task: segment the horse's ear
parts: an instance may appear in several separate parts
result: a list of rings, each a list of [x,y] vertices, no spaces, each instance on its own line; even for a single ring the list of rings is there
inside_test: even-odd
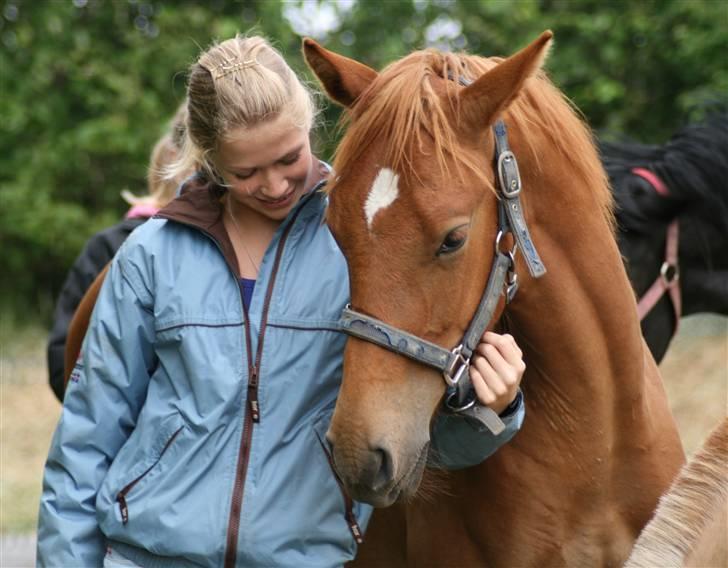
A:
[[[375,80],[378,74],[371,68],[354,60],[326,50],[313,40],[306,37],[303,41],[303,52],[305,60],[311,69],[316,75],[331,99],[346,107],[350,107],[364,90]]]
[[[547,54],[553,35],[552,31],[548,30],[529,45],[491,69],[462,91],[460,95],[460,106],[463,122],[469,128],[475,128],[480,132],[492,123],[499,112],[506,108],[517,95],[526,79],[540,68]]]

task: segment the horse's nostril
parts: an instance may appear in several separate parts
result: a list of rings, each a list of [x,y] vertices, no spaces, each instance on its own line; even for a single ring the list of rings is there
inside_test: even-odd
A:
[[[364,471],[364,481],[372,490],[377,491],[391,483],[393,476],[393,462],[390,452],[382,448],[377,448],[370,451],[369,456],[369,460]]]

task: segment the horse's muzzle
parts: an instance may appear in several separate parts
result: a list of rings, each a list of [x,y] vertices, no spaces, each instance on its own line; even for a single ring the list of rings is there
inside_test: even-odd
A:
[[[385,507],[389,506],[402,497],[408,497],[415,493],[419,485],[426,462],[427,452],[427,444],[409,464],[402,464],[406,468],[403,474],[397,475],[396,463],[390,450],[380,447],[365,450],[358,455],[356,461],[356,466],[352,467],[352,461],[345,458],[329,440],[331,450],[336,471],[350,496],[355,500],[367,503],[377,507]]]

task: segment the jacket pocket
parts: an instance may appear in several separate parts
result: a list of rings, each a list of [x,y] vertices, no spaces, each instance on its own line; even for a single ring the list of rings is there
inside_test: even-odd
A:
[[[331,413],[325,413],[314,423],[314,429],[317,439],[329,465],[331,473],[334,478],[341,493],[345,509],[345,519],[348,525],[350,531],[357,545],[361,545],[364,542],[363,533],[360,527],[354,511],[354,503],[352,499],[348,494],[336,471],[334,466],[333,457],[330,452],[328,444],[325,437],[330,421]]]
[[[149,466],[145,468],[142,472],[122,487],[116,495],[116,501],[119,507],[122,522],[125,526],[129,520],[129,514],[127,502],[127,498],[131,492],[153,472],[160,464],[165,455],[177,439],[185,427],[184,424],[180,425],[181,417],[177,416],[174,425],[170,424],[168,428],[165,428],[160,437],[160,447],[155,457]]]

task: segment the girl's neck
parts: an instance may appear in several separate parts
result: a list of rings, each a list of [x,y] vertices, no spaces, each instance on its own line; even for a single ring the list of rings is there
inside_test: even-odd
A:
[[[240,276],[249,279],[256,279],[265,253],[281,221],[273,220],[237,203],[227,194],[224,200],[224,224],[236,254]]]
[[[267,235],[270,240],[282,221],[271,219],[257,212],[239,204],[233,203],[231,207],[228,203],[228,216],[232,215],[238,227],[246,239],[257,239],[259,235]]]

